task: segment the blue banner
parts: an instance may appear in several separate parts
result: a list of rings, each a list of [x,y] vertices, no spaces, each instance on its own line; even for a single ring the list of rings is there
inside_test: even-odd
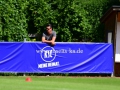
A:
[[[85,43],[65,42],[63,43],[57,42],[55,46],[51,46],[47,44],[39,42],[1,42],[0,45],[0,72],[10,72],[29,73],[113,73],[113,64],[114,66],[113,59],[113,48],[112,44],[104,43]]]

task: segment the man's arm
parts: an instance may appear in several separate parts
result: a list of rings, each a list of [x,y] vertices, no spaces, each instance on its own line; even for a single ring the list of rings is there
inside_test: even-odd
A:
[[[47,43],[51,43],[51,41],[45,40],[45,37],[42,37],[42,42]]]
[[[52,37],[52,40],[48,41],[49,40],[45,40],[45,37],[42,37],[42,42],[47,43],[54,43],[56,39],[56,37]]]
[[[56,32],[54,32],[53,35],[51,42],[52,45],[55,45],[56,36]]]
[[[45,39],[45,34],[43,32],[42,38],[42,42],[45,43],[50,43],[52,42]]]
[[[49,44],[55,45],[56,36],[56,32],[53,32],[53,35],[52,40],[46,40],[45,38],[45,34],[43,32],[42,41],[42,42],[47,43],[51,43]]]
[[[55,42],[56,38],[55,36],[51,38],[53,39],[50,41]]]

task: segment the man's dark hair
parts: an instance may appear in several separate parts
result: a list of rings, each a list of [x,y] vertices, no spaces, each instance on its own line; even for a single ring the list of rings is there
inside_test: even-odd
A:
[[[46,27],[48,27],[48,26],[52,28],[52,25],[51,24],[47,24]]]

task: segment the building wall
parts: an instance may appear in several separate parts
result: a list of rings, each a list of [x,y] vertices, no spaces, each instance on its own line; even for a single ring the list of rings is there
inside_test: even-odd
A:
[[[110,39],[111,41],[113,43],[114,55],[114,75],[116,76],[120,76],[120,39],[119,41],[120,37],[120,12],[115,11],[111,11],[113,12],[108,16],[107,17],[105,21],[105,42],[110,42]],[[111,35],[109,32],[112,32],[112,41],[110,38],[110,36],[108,39],[108,35]]]
[[[115,55],[115,49],[116,45],[115,47],[116,43],[115,45],[116,41],[115,43],[116,38],[115,40],[116,34],[115,36],[116,24],[116,12],[113,12],[112,14],[108,16],[105,22],[105,42],[109,42],[110,44],[110,39],[112,44],[113,42],[114,54]],[[114,74],[115,76],[119,74],[118,70],[119,68],[118,64],[115,63],[115,56],[114,57]],[[109,33],[112,33],[111,37],[108,38]]]
[[[116,37],[116,49],[115,58],[115,62],[120,62],[120,22],[117,22],[117,26]]]
[[[114,71],[115,76],[120,76],[120,39],[119,41],[120,37],[120,13],[119,11],[117,17],[117,21],[116,34],[116,46],[115,59],[115,67],[114,69],[115,73]]]
[[[114,42],[114,38],[113,38],[115,35],[115,31],[114,33],[115,29],[115,25],[116,17],[116,12],[115,12],[111,14],[107,19],[105,23],[105,42],[108,42],[108,32],[112,32],[112,44]]]

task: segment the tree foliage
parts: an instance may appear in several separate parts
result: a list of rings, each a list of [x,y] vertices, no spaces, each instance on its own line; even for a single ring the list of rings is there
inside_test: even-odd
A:
[[[9,41],[23,41],[25,37],[28,41],[29,39],[30,41],[29,34],[34,34],[39,35],[40,38],[45,29],[45,25],[48,23],[50,23],[53,25],[53,29],[57,32],[57,41],[71,42],[78,41],[82,41],[99,42],[103,41],[103,28],[104,28],[99,21],[100,19],[106,11],[109,8],[113,5],[119,5],[120,1],[118,0],[0,0],[0,40]],[[40,40],[41,40],[41,38],[37,39]]]
[[[24,37],[28,36],[27,35],[26,29],[27,27],[26,20],[27,20],[25,12],[26,7],[26,3],[23,3],[27,1],[25,0],[8,0],[10,1],[6,0],[1,0],[0,3],[0,15],[1,15],[0,17],[1,21],[0,36],[1,36],[0,38],[1,40],[10,41],[22,41]]]

